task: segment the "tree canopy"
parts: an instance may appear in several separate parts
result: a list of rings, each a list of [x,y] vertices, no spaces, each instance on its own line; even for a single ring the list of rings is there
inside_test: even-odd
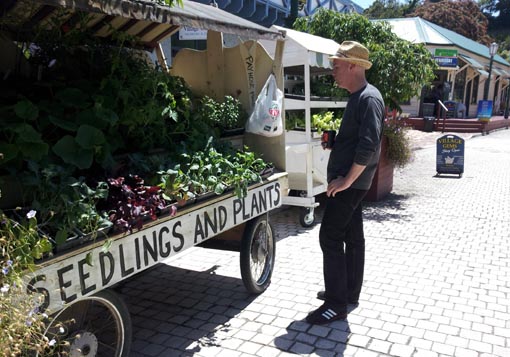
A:
[[[472,0],[443,0],[439,2],[433,2],[427,1],[421,6],[417,7],[415,11],[409,16],[416,16],[432,22],[440,26],[451,30],[473,40],[486,45],[490,44],[492,40],[488,34],[488,19],[482,12],[478,4]]]
[[[495,40],[499,45],[498,53],[510,62],[510,0],[480,0],[476,2],[472,0],[424,0],[404,0],[407,2],[399,2],[399,0],[375,0],[371,6],[364,11],[364,15],[371,19],[380,19],[399,18],[411,16],[418,16],[434,23],[463,35],[480,43],[487,45]]]
[[[346,40],[355,40],[365,45],[370,50],[370,59],[374,65],[367,72],[367,80],[378,88],[383,96],[386,105],[391,109],[401,110],[399,103],[407,101],[419,93],[423,85],[430,83],[433,78],[433,71],[436,65],[429,51],[421,44],[414,44],[401,39],[392,32],[389,24],[382,22],[372,22],[365,17],[356,13],[347,14],[339,13],[332,10],[321,9],[312,16],[298,18],[294,24],[294,29],[330,39],[340,43]]]
[[[402,3],[398,0],[375,0],[372,5],[363,12],[363,15],[367,16],[370,19],[382,19],[399,18],[404,17],[413,12],[419,4],[421,2],[418,0],[410,0],[406,3]]]

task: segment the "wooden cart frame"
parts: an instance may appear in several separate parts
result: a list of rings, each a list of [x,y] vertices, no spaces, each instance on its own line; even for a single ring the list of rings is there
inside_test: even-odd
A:
[[[251,186],[246,197],[240,198],[232,193],[220,196],[201,203],[197,203],[181,210],[173,217],[167,216],[147,225],[137,232],[111,237],[113,243],[106,251],[100,242],[67,253],[42,263],[39,269],[27,277],[31,291],[41,294],[45,297],[41,310],[57,311],[47,328],[46,335],[50,338],[64,338],[70,342],[70,350],[89,356],[126,356],[131,340],[131,324],[128,310],[120,297],[108,288],[188,249],[239,226],[244,224],[240,240],[240,269],[243,282],[249,292],[257,294],[263,292],[269,286],[275,261],[275,233],[269,221],[269,212],[281,206],[287,184],[286,173],[279,173],[271,176],[261,183]],[[92,254],[92,265],[87,264],[87,254]]]
[[[29,291],[45,297],[39,311],[52,314],[46,332],[47,337],[69,341],[68,351],[73,356],[128,356],[131,342],[131,324],[128,310],[122,300],[110,288],[120,282],[192,247],[241,225],[244,227],[241,239],[240,265],[243,282],[250,293],[262,293],[270,283],[275,257],[275,236],[269,220],[269,212],[281,206],[288,189],[287,175],[284,171],[284,137],[266,138],[247,134],[242,141],[266,160],[273,163],[278,172],[260,183],[249,186],[247,197],[239,198],[232,192],[180,209],[176,215],[161,218],[132,233],[109,237],[113,243],[106,250],[101,241],[69,251],[42,262],[36,271],[26,276]],[[113,28],[139,37],[144,49],[155,51],[161,67],[168,70],[164,53],[160,43],[184,26],[208,30],[208,47],[213,51],[206,56],[216,65],[227,66],[217,45],[224,33],[234,34],[245,39],[266,39],[278,42],[276,55],[268,71],[275,74],[279,88],[283,86],[281,60],[284,32],[268,29],[211,6],[184,0],[184,7],[168,7],[154,3],[132,0],[14,0],[1,5],[4,34],[23,41],[30,41],[34,25],[50,25],[52,16],[67,16],[66,26],[77,25],[74,19],[82,13],[91,14],[92,20],[85,26],[97,36],[108,40]],[[222,71],[215,71],[211,64],[208,76],[202,80],[209,86],[204,90],[214,97],[225,95],[225,84]],[[92,256],[92,265],[87,263],[87,255]]]

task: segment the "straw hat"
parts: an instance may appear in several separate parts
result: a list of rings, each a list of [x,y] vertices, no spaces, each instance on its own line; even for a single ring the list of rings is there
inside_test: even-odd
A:
[[[344,41],[340,46],[337,52],[334,56],[329,57],[330,61],[335,59],[345,61],[358,65],[367,69],[371,69],[372,63],[368,60],[369,56],[369,52],[367,48],[359,43],[354,41]]]

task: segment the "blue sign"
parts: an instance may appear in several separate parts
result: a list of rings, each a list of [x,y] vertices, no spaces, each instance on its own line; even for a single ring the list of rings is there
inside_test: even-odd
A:
[[[437,174],[458,174],[460,178],[464,170],[464,139],[455,135],[446,135],[437,139],[437,143],[436,168]]]
[[[434,59],[439,66],[442,67],[456,67],[458,63],[458,58],[456,57],[449,57],[435,56]]]
[[[484,121],[489,121],[492,116],[493,101],[489,100],[480,100],[478,103],[477,116],[479,120]]]

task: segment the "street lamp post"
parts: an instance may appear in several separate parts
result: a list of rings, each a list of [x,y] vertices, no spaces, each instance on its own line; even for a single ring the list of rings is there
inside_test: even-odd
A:
[[[487,82],[484,89],[484,100],[487,100],[490,85],[492,68],[493,63],[493,59],[498,49],[498,44],[494,42],[490,44],[489,51],[490,55],[489,72]]]
[[[510,90],[510,86],[508,86],[507,89],[506,98],[506,102],[504,116],[505,119],[508,119],[509,115],[509,106]]]

